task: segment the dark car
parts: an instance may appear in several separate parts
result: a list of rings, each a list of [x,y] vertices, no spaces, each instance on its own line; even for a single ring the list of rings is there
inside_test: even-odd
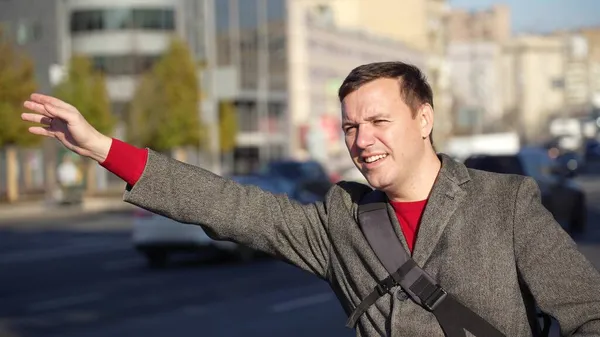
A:
[[[587,215],[585,194],[572,178],[574,172],[564,167],[558,162],[551,159],[546,150],[539,148],[525,148],[513,155],[478,155],[467,158],[464,163],[467,167],[492,172],[510,174],[517,174],[532,177],[537,183],[541,191],[543,205],[552,213],[555,218],[569,233],[574,234],[583,232],[585,228]]]
[[[556,159],[558,165],[565,168],[567,173],[572,176],[574,176],[579,173],[583,170],[585,164],[584,157],[580,155],[574,151],[565,151],[558,155]]]
[[[596,162],[600,161],[600,142],[597,141],[599,140],[592,139],[591,140],[587,140],[585,144],[585,159],[588,161],[596,161]]]
[[[315,201],[323,199],[328,191],[333,185],[332,181],[324,167],[317,161],[312,160],[306,161],[284,160],[274,161],[268,163],[260,170],[259,174],[265,176],[276,179],[281,179],[291,186],[294,192],[291,196],[302,201],[306,201],[312,197]]]

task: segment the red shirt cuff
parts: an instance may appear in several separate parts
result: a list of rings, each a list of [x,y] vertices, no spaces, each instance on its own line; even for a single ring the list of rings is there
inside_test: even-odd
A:
[[[128,184],[133,186],[138,181],[142,174],[146,165],[148,154],[147,149],[139,148],[114,138],[113,138],[109,152],[105,161],[100,164],[104,168],[121,178]]]

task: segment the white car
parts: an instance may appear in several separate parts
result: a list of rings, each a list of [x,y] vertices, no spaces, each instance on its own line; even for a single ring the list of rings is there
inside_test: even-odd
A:
[[[234,255],[244,262],[248,261],[254,258],[255,252],[251,249],[237,244],[233,242],[216,240],[210,238],[200,226],[181,223],[160,215],[155,214],[140,208],[135,208],[132,232],[132,239],[134,247],[147,258],[148,264],[152,267],[161,267],[167,264],[170,254],[180,252],[219,251]]]
[[[135,212],[132,237],[135,248],[145,255],[150,266],[161,266],[165,265],[170,254],[180,251],[196,252],[200,250],[218,250],[235,256],[242,261],[246,262],[251,260],[259,254],[256,250],[228,241],[223,241],[211,239],[200,226],[180,223],[163,216],[138,208]],[[286,194],[302,203],[314,202],[323,199],[320,195],[313,193],[310,184],[299,186],[284,178],[258,175],[250,175],[248,176],[234,176],[230,178],[242,184],[256,186],[266,191],[278,194]]]

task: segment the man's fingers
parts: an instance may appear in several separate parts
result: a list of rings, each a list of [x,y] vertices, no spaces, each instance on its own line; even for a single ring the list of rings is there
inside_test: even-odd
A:
[[[26,109],[37,112],[43,115],[50,117],[52,117],[51,115],[46,109],[43,104],[38,103],[31,101],[25,101],[23,105]]]
[[[74,113],[68,109],[57,107],[51,104],[47,103],[43,104],[35,102],[30,101],[26,101],[24,104],[25,107],[31,110],[51,118],[59,118],[65,121],[69,122]]]
[[[53,105],[49,104],[45,104],[44,107],[46,111],[51,115],[49,117],[62,119],[68,123],[72,121],[73,121],[74,112],[73,114],[73,112],[63,108],[57,107]]]
[[[29,113],[23,113],[21,116],[22,120],[30,122],[44,124],[49,126],[52,120],[52,119],[46,116],[44,116],[39,114]]]
[[[29,127],[29,132],[33,134],[49,137],[55,137],[55,133],[51,131],[50,131],[48,127],[41,127],[35,126],[37,127]]]
[[[50,96],[37,93],[33,93],[30,97],[32,101],[43,105],[47,105],[49,104],[59,108],[67,109],[69,110],[73,108],[71,105],[57,98]]]

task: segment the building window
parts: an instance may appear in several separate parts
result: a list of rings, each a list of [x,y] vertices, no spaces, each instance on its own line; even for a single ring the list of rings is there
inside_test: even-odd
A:
[[[174,9],[134,9],[122,8],[123,9],[88,10],[74,11],[71,15],[70,27],[72,32],[81,32],[103,30],[144,29],[145,30],[162,30],[171,31],[175,29]]]
[[[160,55],[121,55],[117,56],[96,56],[92,57],[94,68],[107,75],[138,75],[149,71],[154,64],[160,57]]]
[[[21,22],[17,25],[16,36],[16,40],[17,44],[22,45],[41,39],[42,33],[42,29],[41,24],[34,22]]]

